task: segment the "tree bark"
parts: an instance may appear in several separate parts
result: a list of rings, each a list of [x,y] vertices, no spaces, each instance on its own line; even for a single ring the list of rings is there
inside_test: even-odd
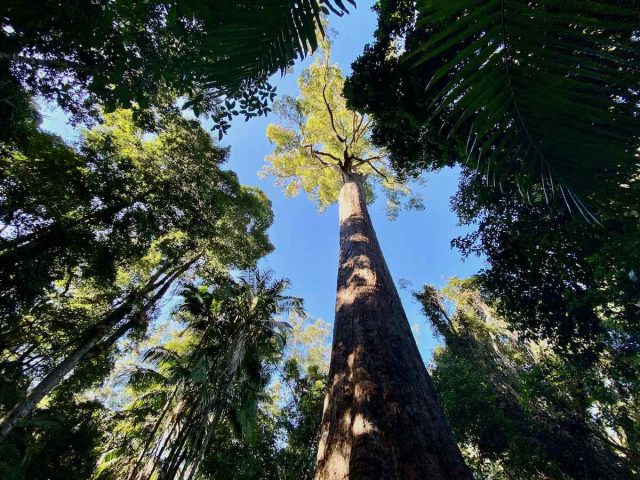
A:
[[[340,230],[340,253],[337,286],[337,297],[328,393],[325,400],[315,480],[379,480],[472,479],[471,472],[465,465],[419,352],[399,297],[379,246],[367,209],[362,182],[357,178],[347,178],[341,190],[339,200]]]
[[[150,308],[164,295],[173,282],[197,260],[198,256],[176,267],[159,282],[155,283],[162,272],[158,272],[148,280],[145,286],[140,290],[132,292],[125,301],[106,315],[85,337],[80,345],[42,379],[27,395],[24,399],[16,404],[0,421],[0,443],[11,432],[22,418],[29,414],[44,397],[50,392],[80,363],[88,360],[99,354],[110,350],[117,341],[121,337],[137,323],[137,318],[133,318],[111,333],[107,338],[103,339],[116,325],[129,316],[137,314],[143,315]],[[148,294],[160,288],[143,306],[138,305]]]

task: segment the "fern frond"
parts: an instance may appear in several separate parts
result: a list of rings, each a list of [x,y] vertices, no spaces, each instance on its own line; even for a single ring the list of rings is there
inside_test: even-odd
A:
[[[606,179],[613,189],[635,172],[640,141],[640,42],[638,35],[640,7],[637,3],[619,0],[576,1],[568,0],[419,0],[417,25],[429,33],[424,41],[405,54],[405,61],[432,73],[425,80],[430,92],[429,116],[432,126],[460,145],[467,145],[468,152],[462,160],[486,174],[487,182],[498,183],[506,179],[544,183],[546,194],[558,194],[547,190],[546,185],[561,185],[557,190],[567,204],[589,217],[579,197],[600,188]]]

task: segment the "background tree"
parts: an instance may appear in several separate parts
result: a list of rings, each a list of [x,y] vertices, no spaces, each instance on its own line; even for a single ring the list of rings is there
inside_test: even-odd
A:
[[[481,175],[465,169],[453,206],[464,223],[475,223],[478,227],[476,232],[455,240],[454,244],[466,255],[481,253],[487,257],[488,266],[479,274],[483,290],[488,297],[496,300],[498,309],[518,332],[532,339],[544,337],[567,354],[572,353],[596,357],[603,349],[625,351],[629,354],[637,353],[636,342],[638,335],[636,320],[639,314],[640,286],[634,276],[638,268],[636,250],[640,244],[637,206],[626,203],[626,195],[609,203],[607,209],[601,209],[600,226],[594,226],[573,217],[567,208],[547,206],[542,188],[532,189],[527,202],[522,202],[517,188],[496,191],[485,183]],[[638,184],[632,181],[628,186],[629,197],[637,196]]]
[[[319,321],[309,324],[299,317],[294,316],[289,319],[292,329],[288,332],[287,343],[282,359],[276,366],[277,374],[272,385],[265,390],[265,398],[261,401],[253,427],[230,437],[228,429],[212,442],[212,448],[203,461],[200,471],[203,478],[246,479],[313,479],[323,403],[326,390],[326,378],[328,367],[328,331]]]
[[[480,252],[487,255],[488,265],[478,276],[478,285],[512,329],[522,338],[537,341],[544,338],[550,350],[561,359],[562,370],[570,371],[577,382],[584,377],[586,395],[597,399],[599,415],[622,430],[619,437],[627,439],[629,449],[637,455],[638,381],[638,331],[637,324],[640,290],[636,276],[638,238],[638,211],[636,206],[626,204],[624,197],[622,202],[611,202],[608,210],[602,209],[601,219],[602,227],[595,228],[585,222],[576,221],[567,210],[548,208],[541,188],[531,191],[530,203],[518,202],[519,192],[515,190],[494,191],[476,174],[468,171],[463,178],[460,191],[453,203],[463,221],[476,223],[479,229],[473,234],[454,240],[465,254]],[[632,181],[627,187],[632,194],[638,185]],[[594,372],[600,377],[598,381],[589,380]]]
[[[2,275],[3,307],[2,315],[8,317],[37,302],[52,286],[52,280],[88,276],[111,281],[116,267],[126,259],[140,258],[155,239],[176,231],[190,231],[202,238],[217,230],[234,226],[220,221],[224,208],[235,208],[237,215],[242,216],[241,209],[259,206],[249,192],[241,189],[234,174],[220,169],[229,153],[214,145],[206,132],[194,121],[185,120],[175,112],[163,116],[161,132],[154,138],[145,140],[146,131],[134,126],[131,111],[120,111],[107,116],[104,123],[85,134],[79,149],[73,149],[57,137],[33,130],[24,145],[4,144],[1,212],[4,229],[0,245],[0,266],[7,275]],[[255,237],[257,249],[265,249],[267,239]],[[201,210],[211,211],[211,216],[201,216]]]
[[[144,331],[160,298],[192,267],[214,270],[228,265],[247,268],[271,248],[265,232],[271,221],[270,205],[261,192],[239,186],[236,175],[219,169],[228,152],[214,146],[210,137],[195,121],[186,120],[177,115],[164,119],[165,128],[152,139],[144,139],[146,133],[134,125],[131,112],[120,111],[108,116],[106,123],[86,133],[84,142],[77,151],[56,142],[67,155],[46,154],[42,160],[33,162],[20,151],[13,151],[6,164],[8,175],[4,178],[8,236],[2,240],[1,265],[6,272],[0,286],[6,294],[3,303],[3,367],[17,375],[43,379],[3,418],[3,436],[78,364],[110,351],[116,341],[135,327]],[[61,186],[67,170],[78,176],[78,182],[66,189]],[[33,181],[34,172],[43,174]]]
[[[187,323],[186,338],[176,345],[180,348],[154,347],[145,352],[144,359],[151,366],[137,369],[130,378],[141,392],[130,413],[134,415],[133,429],[142,430],[139,442],[133,443],[125,437],[120,444],[122,475],[135,479],[150,478],[157,474],[162,478],[193,478],[210,445],[210,441],[231,430],[243,432],[254,424],[261,398],[270,379],[273,366],[281,357],[288,325],[277,317],[290,311],[302,314],[300,299],[283,295],[288,283],[284,280],[272,280],[269,275],[254,272],[237,280],[219,279],[214,289],[204,286],[188,288],[184,293],[185,300],[180,308],[179,321]]]
[[[277,451],[275,458],[276,470],[280,478],[290,480],[298,479],[303,480],[310,480],[314,478],[324,399],[326,395],[328,363],[323,365],[311,364],[305,369],[294,357],[285,362],[282,375],[282,383],[287,385],[289,392],[289,401],[279,410],[275,416],[276,431],[287,439],[285,447]]]
[[[9,444],[5,442],[0,450],[0,477],[9,480],[44,480],[49,479],[62,480],[70,478],[87,479],[91,477],[98,459],[105,432],[109,425],[107,411],[99,402],[76,399],[66,391],[55,395],[31,417],[25,426],[29,430]]]
[[[521,341],[484,301],[474,281],[453,279],[443,290],[445,297],[432,287],[427,286],[417,295],[435,331],[446,343],[435,351],[432,377],[469,465],[473,467],[478,478],[621,478],[636,478],[638,471],[639,459],[633,432],[637,425],[637,417],[632,413],[636,426],[629,429],[630,423],[609,415],[609,411],[619,409],[622,405],[637,414],[636,395],[628,396],[617,390],[605,361],[585,368],[556,354],[543,342]]]
[[[370,147],[369,121],[364,115],[348,110],[342,97],[343,79],[337,67],[331,65],[325,48],[325,58],[320,58],[304,72],[299,81],[301,95],[298,99],[285,98],[275,107],[287,124],[283,126],[269,126],[267,136],[275,145],[274,154],[266,158],[269,164],[266,170],[287,186],[288,194],[302,188],[322,207],[338,200],[340,212],[340,253],[336,311],[328,392],[323,417],[316,475],[317,479],[414,478],[470,478],[440,407],[376,238],[367,209],[366,190],[371,191],[371,182],[378,180],[390,192],[407,191],[386,167],[385,152]]]

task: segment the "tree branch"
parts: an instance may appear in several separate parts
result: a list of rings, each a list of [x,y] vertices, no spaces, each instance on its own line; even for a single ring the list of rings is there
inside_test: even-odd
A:
[[[389,181],[388,177],[375,167],[371,161],[368,160],[364,163],[367,163],[376,173],[382,177],[387,181]]]
[[[385,157],[381,155],[377,155],[377,156],[370,157],[365,159],[362,159],[358,157],[353,156],[353,159],[357,161],[357,163],[353,165],[354,168],[364,164],[369,163],[376,160],[381,160]]]
[[[327,84],[325,83],[323,87],[322,94],[325,105],[329,114],[331,126],[339,141],[343,143],[345,142],[345,138],[340,135],[337,130],[335,124],[334,115],[333,117],[333,112],[329,103],[326,96],[326,92]]]
[[[319,156],[318,156],[316,152],[312,151],[311,154],[314,158],[318,160],[324,167],[332,167],[335,166],[325,161]]]
[[[332,154],[326,152],[315,150],[311,144],[302,145],[303,148],[309,148],[311,156],[315,158],[326,167],[342,167],[342,162],[339,158]],[[330,158],[336,162],[336,164],[332,164],[322,159],[321,156]]]
[[[366,124],[361,128],[365,115],[362,115],[360,123],[358,129],[358,134],[356,138],[356,140],[358,140],[362,137],[369,127],[372,122],[372,119],[367,120]]]
[[[357,123],[357,125],[356,126],[356,121],[358,114],[358,113],[354,111],[353,114],[353,129],[352,140],[350,145],[353,146],[353,145],[359,138],[360,129],[362,125],[364,119],[364,115],[360,115],[360,119]]]

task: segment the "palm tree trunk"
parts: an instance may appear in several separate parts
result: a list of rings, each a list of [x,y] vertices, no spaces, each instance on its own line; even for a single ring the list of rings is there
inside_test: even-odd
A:
[[[80,363],[88,360],[99,354],[107,351],[129,330],[135,326],[140,316],[144,316],[149,309],[164,295],[173,282],[197,260],[198,256],[175,268],[156,284],[160,271],[148,280],[145,286],[140,290],[130,293],[127,299],[105,316],[85,337],[80,345],[74,350],[36,385],[23,400],[19,402],[0,420],[0,442],[11,432],[22,418],[30,413],[40,401],[50,392]],[[115,326],[127,317],[132,315],[135,309],[134,318],[128,321],[105,339],[103,339]],[[158,289],[151,299],[141,306],[138,305],[149,293]]]
[[[325,401],[315,480],[356,480],[473,479],[464,463],[415,342],[410,327],[380,248],[367,210],[362,182],[357,178],[347,178],[341,190],[339,200],[340,230],[340,254],[337,287],[337,298],[328,393]]]

